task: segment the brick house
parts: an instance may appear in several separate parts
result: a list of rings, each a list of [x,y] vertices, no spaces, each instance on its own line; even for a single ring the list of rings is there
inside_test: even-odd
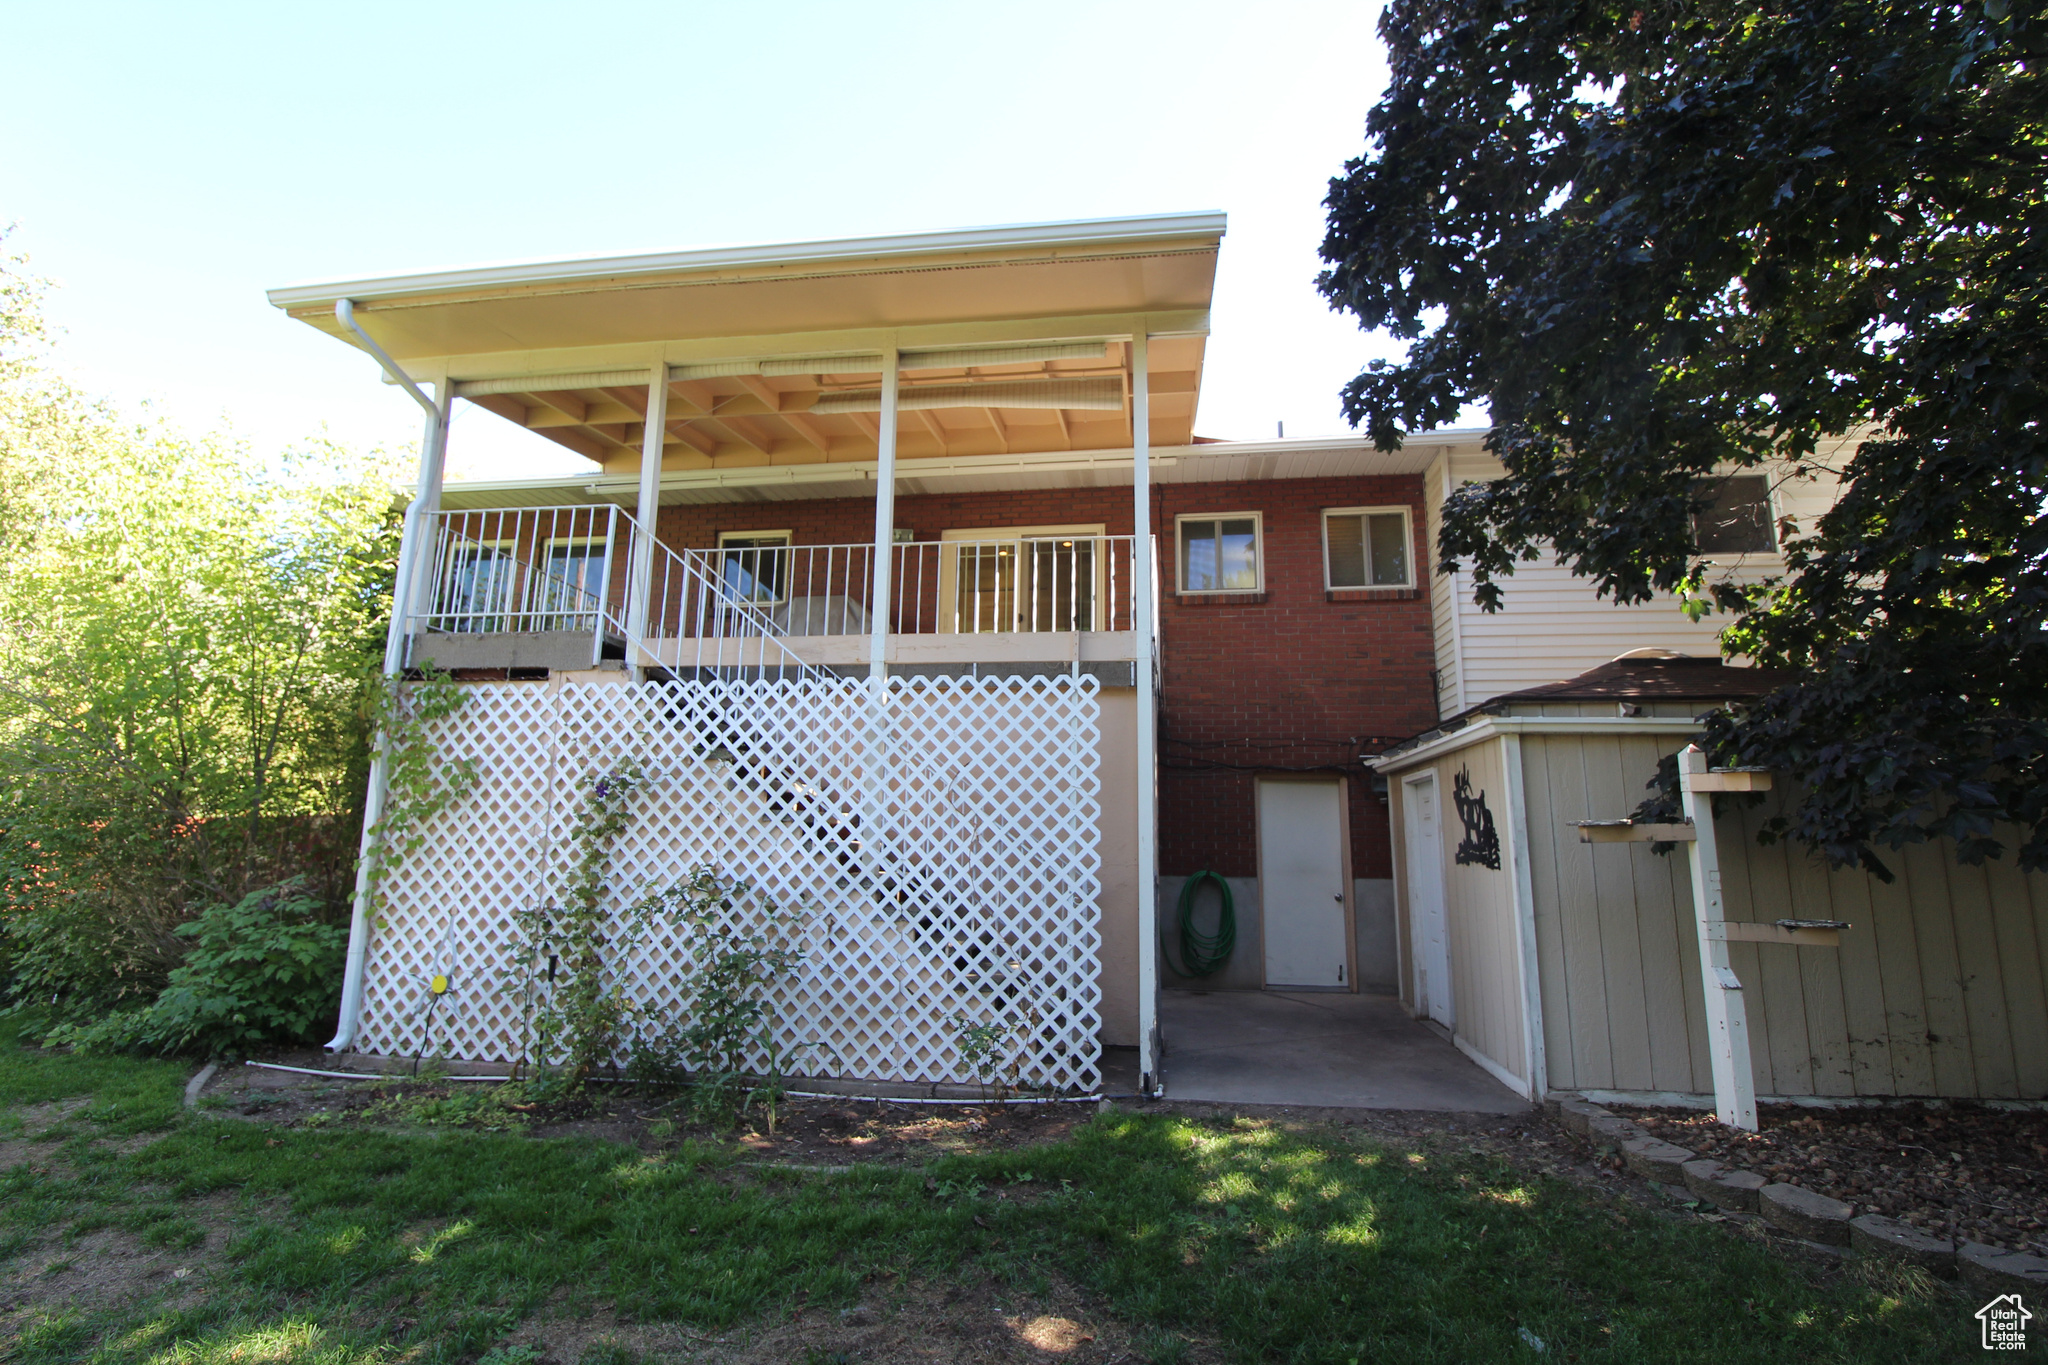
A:
[[[999,1026],[1019,1080],[1059,1091],[1098,1087],[1106,1048],[1136,1048],[1140,1085],[1160,1086],[1159,990],[1182,982],[1160,945],[1188,877],[1208,871],[1234,892],[1238,945],[1205,985],[1397,993],[1402,975],[1386,782],[1365,761],[1460,709],[1481,665],[1447,579],[1429,573],[1429,535],[1454,463],[1483,458],[1480,431],[1430,432],[1389,453],[1356,439],[1205,441],[1193,428],[1223,216],[1196,214],[484,269],[286,288],[269,295],[286,313],[369,353],[428,413],[385,664],[394,677],[431,665],[465,680],[465,703],[429,735],[439,772],[467,762],[479,779],[432,818],[424,845],[358,898],[336,1051],[508,1063],[525,1055],[524,1014],[555,979],[522,979],[521,926],[560,895],[577,804],[627,768],[645,776],[607,867],[615,909],[706,866],[748,888],[736,915],[797,911],[804,968],[776,989],[776,1030],[822,1080],[927,1086],[973,1081],[958,1036],[966,1022]],[[593,472],[546,480],[446,481],[448,418],[459,398],[591,459]],[[637,1003],[656,1015],[674,1004],[684,944],[644,943],[614,968]],[[1622,613],[1603,639],[1665,644],[1691,628],[1673,611]],[[389,793],[381,758],[370,792],[373,823]]]

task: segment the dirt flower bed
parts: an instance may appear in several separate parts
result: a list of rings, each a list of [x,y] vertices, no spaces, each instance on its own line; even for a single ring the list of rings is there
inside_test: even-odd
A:
[[[317,1128],[332,1125],[423,1126],[524,1133],[540,1137],[593,1137],[655,1149],[685,1138],[733,1145],[741,1156],[799,1165],[918,1164],[942,1155],[1025,1147],[1061,1140],[1094,1115],[1094,1104],[927,1105],[909,1101],[786,1098],[772,1127],[758,1104],[730,1124],[694,1122],[687,1096],[629,1085],[597,1084],[558,1099],[537,1098],[522,1086],[431,1078],[342,1080],[248,1067],[228,1067],[207,1086],[200,1102],[207,1109],[287,1128]]]
[[[1776,1181],[1790,1182],[1853,1205],[1859,1213],[1877,1212],[1947,1236],[2038,1254],[2048,1254],[2048,1113],[1973,1107],[1908,1106],[1864,1109],[1815,1110],[1789,1106],[1760,1107],[1760,1132],[1749,1133],[1723,1126],[1711,1114],[1667,1109],[1634,1109],[1608,1105],[1663,1140]]]

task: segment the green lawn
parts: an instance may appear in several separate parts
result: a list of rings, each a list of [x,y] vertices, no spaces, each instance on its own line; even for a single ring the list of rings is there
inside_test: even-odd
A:
[[[19,1277],[60,1245],[112,1226],[175,1255],[209,1255],[205,1293],[110,1305],[52,1303],[17,1323],[4,1362],[477,1361],[530,1315],[611,1307],[620,1318],[680,1321],[703,1333],[772,1320],[800,1304],[851,1304],[879,1274],[927,1281],[983,1274],[1026,1295],[1053,1275],[1092,1294],[1163,1361],[1189,1336],[1243,1359],[1302,1361],[1950,1361],[1976,1349],[1968,1307],[1944,1291],[1837,1275],[1830,1284],[1723,1229],[1605,1204],[1572,1187],[1486,1159],[1369,1143],[1336,1130],[1291,1133],[1266,1125],[1107,1114],[1059,1145],[999,1155],[946,1158],[927,1168],[803,1174],[742,1167],[733,1152],[686,1144],[656,1156],[609,1144],[454,1131],[281,1130],[178,1108],[186,1068],[166,1063],[74,1059],[23,1048],[0,1028],[0,1140],[13,1139],[14,1164],[0,1175],[0,1273]],[[86,1097],[47,1143],[21,1145],[23,1106]],[[616,1350],[587,1365],[625,1365]]]

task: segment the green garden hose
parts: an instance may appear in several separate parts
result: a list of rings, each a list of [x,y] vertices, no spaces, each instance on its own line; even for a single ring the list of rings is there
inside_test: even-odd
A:
[[[1226,879],[1203,869],[1187,879],[1178,899],[1178,923],[1181,963],[1177,970],[1180,975],[1190,978],[1206,977],[1218,971],[1228,960],[1234,948],[1235,936],[1234,900]],[[1195,892],[1204,879],[1214,882],[1222,896],[1217,931],[1207,935],[1195,927],[1193,913]],[[1170,953],[1168,966],[1173,966]]]

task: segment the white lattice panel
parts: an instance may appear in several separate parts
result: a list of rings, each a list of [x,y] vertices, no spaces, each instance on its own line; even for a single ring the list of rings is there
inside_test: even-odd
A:
[[[514,912],[556,903],[569,856],[566,833],[591,782],[632,762],[645,774],[609,866],[608,903],[613,912],[705,865],[751,886],[760,901],[800,911],[804,967],[775,989],[776,1037],[808,1074],[900,1082],[970,1083],[955,1017],[1010,1026],[1021,1082],[1054,1089],[1092,1088],[1099,1082],[1100,710],[1093,678],[1065,678],[893,679],[886,706],[859,680],[685,682],[627,685],[480,684],[433,735],[438,760],[475,759],[481,779],[472,793],[436,819],[425,848],[388,874],[390,912],[371,940],[359,1047],[373,1053],[511,1062],[523,1046]],[[657,928],[621,970],[635,1001],[666,1014],[676,1009],[688,948],[674,928]],[[427,981],[445,971],[452,986],[429,1022]]]

